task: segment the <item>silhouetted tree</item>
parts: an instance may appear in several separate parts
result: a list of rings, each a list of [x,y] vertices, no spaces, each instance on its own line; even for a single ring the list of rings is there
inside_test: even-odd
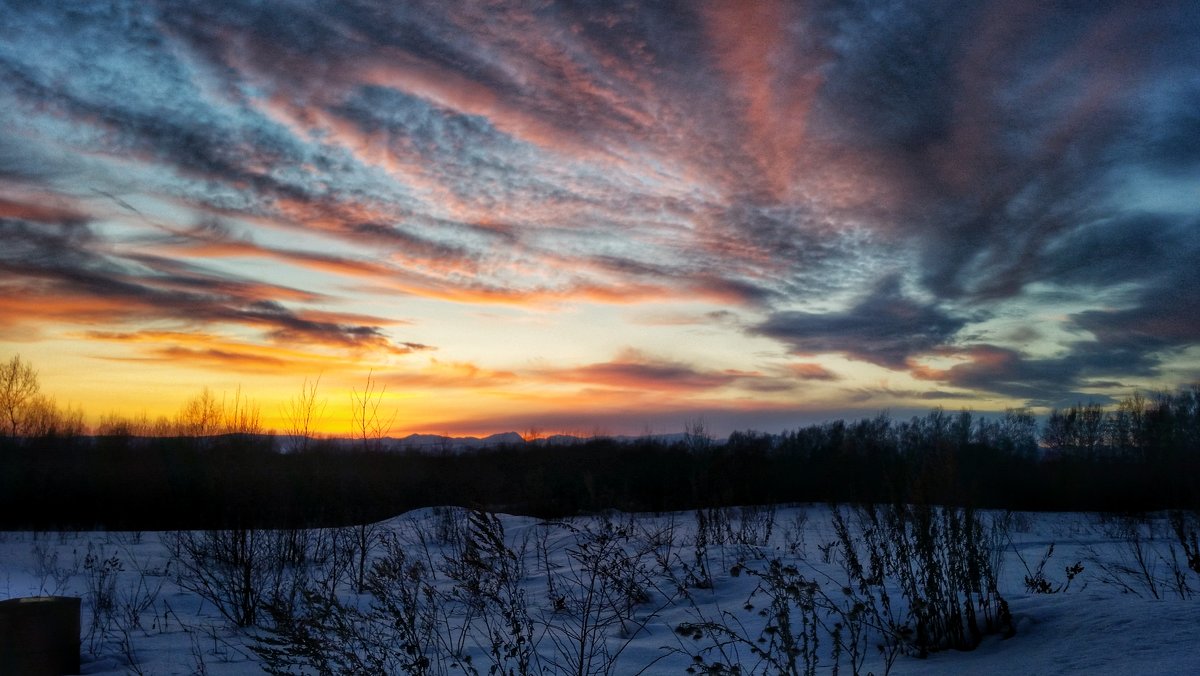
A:
[[[40,384],[37,372],[29,362],[22,360],[19,355],[14,355],[12,358],[0,365],[0,413],[3,417],[8,436],[15,437],[19,435],[24,409],[40,392]]]
[[[289,438],[288,446],[285,450],[296,452],[303,452],[308,450],[313,432],[324,417],[327,401],[317,401],[317,393],[320,380],[319,376],[311,382],[306,378],[299,394],[284,405],[282,411],[286,426],[286,433]]]
[[[386,418],[381,416],[380,408],[386,392],[386,385],[381,385],[374,377],[373,372],[369,372],[363,391],[351,389],[351,409],[353,424],[353,433],[361,442],[362,450],[380,450],[383,438],[388,434],[397,414],[393,411],[391,416]]]

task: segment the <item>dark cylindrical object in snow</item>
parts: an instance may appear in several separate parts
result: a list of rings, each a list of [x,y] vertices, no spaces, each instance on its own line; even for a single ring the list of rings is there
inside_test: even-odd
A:
[[[77,597],[29,597],[0,601],[0,676],[61,676],[65,674],[78,674],[80,669],[80,623],[81,599]]]

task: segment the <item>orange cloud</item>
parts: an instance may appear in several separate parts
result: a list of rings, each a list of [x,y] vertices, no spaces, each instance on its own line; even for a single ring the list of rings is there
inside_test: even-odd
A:
[[[86,222],[87,218],[80,212],[74,209],[54,204],[63,201],[59,197],[47,195],[30,196],[27,200],[17,201],[0,197],[0,218],[18,219],[46,223],[79,223]],[[38,203],[30,203],[31,199],[38,199]]]
[[[961,378],[968,378],[988,374],[999,376],[1020,363],[1020,356],[1012,350],[985,344],[980,344],[958,350],[950,349],[942,350],[942,355],[964,358],[963,362],[955,364],[947,368],[938,368],[921,363],[913,359],[908,359],[908,371],[914,378],[930,381],[954,381]]]
[[[359,277],[374,277],[387,276],[396,271],[392,267],[375,261],[342,257],[314,252],[265,246],[245,239],[224,238],[194,234],[196,231],[174,230],[179,237],[178,241],[154,245],[150,249],[163,254],[182,255],[199,258],[221,258],[258,257],[270,259],[304,268],[346,276]]]
[[[803,157],[806,122],[810,108],[823,81],[817,67],[825,55],[811,45],[803,51],[795,49],[796,37],[788,34],[798,21],[791,10],[797,5],[775,0],[763,0],[749,3],[716,3],[705,7],[704,16],[719,66],[731,83],[733,91],[743,105],[742,115],[746,126],[747,143],[774,199],[787,199],[795,182],[798,164]]]
[[[837,380],[838,376],[821,365],[813,363],[796,363],[788,365],[787,369],[790,374],[801,379],[808,380],[821,380],[828,381]]]
[[[67,295],[38,291],[37,287],[25,286],[17,293],[8,292],[0,293],[0,324],[14,325],[23,323],[36,324],[51,322],[69,322],[83,324],[107,323],[128,310],[127,305],[117,300],[98,299],[77,295]]]
[[[382,373],[378,376],[380,381],[400,390],[425,389],[442,389],[446,388],[459,389],[484,390],[489,388],[509,386],[519,383],[520,377],[517,373],[510,371],[489,369],[470,362],[460,361],[442,361],[433,359],[423,368],[414,367],[401,373]]]
[[[217,370],[259,374],[305,371],[318,371],[346,365],[343,357],[303,351],[291,348],[242,342],[203,332],[140,330],[127,332],[105,331],[87,331],[81,335],[87,340],[135,345],[143,356],[130,358],[101,357],[105,360],[139,362],[156,361],[176,365],[182,363]]]

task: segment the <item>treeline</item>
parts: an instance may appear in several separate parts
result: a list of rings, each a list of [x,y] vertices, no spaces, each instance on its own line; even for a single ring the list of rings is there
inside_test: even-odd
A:
[[[1041,428],[1031,413],[1019,408],[997,416],[936,410],[902,421],[883,415],[856,421],[833,421],[776,435],[740,431],[719,444],[697,424],[680,441],[596,439],[568,446],[527,443],[459,453],[399,451],[385,447],[389,421],[380,411],[382,389],[371,379],[353,395],[355,433],[353,442],[317,439],[311,434],[322,407],[313,381],[289,404],[286,434],[277,438],[261,429],[257,407],[239,393],[219,398],[207,390],[187,402],[174,417],[154,421],[106,416],[89,436],[78,412],[60,410],[37,387],[36,371],[16,357],[0,366],[0,528],[166,529],[247,526],[341,525],[381,519],[416,507],[453,504],[552,517],[601,510],[664,511],[728,505],[794,502],[906,502],[1033,510],[1096,510],[1132,512],[1168,508],[1200,508],[1200,386],[1149,396],[1135,395],[1110,408],[1091,404],[1052,411]]]
[[[1173,392],[1160,392],[1150,398],[1137,394],[1108,409],[1093,403],[1052,410],[1042,428],[1026,409],[1010,410],[1001,416],[980,416],[966,410],[951,414],[937,408],[925,416],[897,422],[886,415],[850,423],[837,421],[789,432],[770,442],[773,453],[803,485],[804,500],[925,502],[1011,509],[1056,510],[1146,511],[1174,507],[1200,508],[1200,385]],[[754,435],[733,435],[728,451],[754,441]]]
[[[778,435],[741,432],[718,444],[701,432],[672,443],[646,439],[631,442],[597,439],[566,447],[531,443],[463,453],[396,452],[376,449],[346,450],[345,445],[311,440],[306,450],[280,454],[272,436],[239,434],[162,437],[113,436],[6,440],[0,452],[0,527],[145,529],[346,524],[381,519],[416,507],[451,504],[554,517],[613,508],[629,511],[667,511],[720,505],[820,501],[845,502],[918,502],[1008,509],[1138,511],[1200,505],[1200,388],[1146,398],[1135,397],[1110,410],[1087,405],[1054,412],[1041,430],[1028,412],[1012,411],[997,418],[939,410],[901,422],[884,415],[853,422],[835,421]]]

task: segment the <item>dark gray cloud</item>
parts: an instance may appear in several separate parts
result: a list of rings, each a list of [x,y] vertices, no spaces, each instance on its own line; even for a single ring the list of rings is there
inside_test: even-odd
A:
[[[1200,87],[1183,84],[1176,95],[1173,87],[1161,96],[1170,97],[1170,102],[1163,102],[1157,110],[1144,111],[1148,118],[1137,129],[1138,134],[1132,141],[1132,151],[1150,168],[1163,173],[1194,176],[1200,165]],[[1181,82],[1187,83],[1186,74]],[[1192,59],[1200,59],[1199,55]]]
[[[1066,285],[1096,289],[1131,282],[1140,282],[1156,286],[1163,283],[1162,276],[1175,274],[1200,256],[1200,241],[1194,235],[1200,228],[1200,222],[1193,217],[1185,218],[1140,212],[1116,214],[1093,223],[1083,224],[1075,230],[1064,233],[1039,251],[1030,274],[1040,274]]]
[[[865,361],[896,369],[906,368],[909,357],[928,353],[947,343],[967,322],[951,315],[932,305],[919,302],[903,294],[899,277],[892,276],[885,279],[871,292],[846,311],[822,313],[795,311],[776,312],[751,330],[755,333],[779,339],[798,353],[838,352]]]
[[[972,391],[983,391],[1024,400],[1033,406],[1060,406],[1063,402],[1092,401],[1107,401],[1106,395],[1083,393],[1084,388],[1112,387],[1115,383],[1103,381],[1103,377],[1118,374],[1133,377],[1153,375],[1161,360],[1141,349],[1119,348],[1101,343],[1084,342],[1076,345],[1070,353],[1062,357],[1044,358],[1031,357],[1015,349],[983,344],[973,345],[965,354],[969,361],[943,370],[918,368],[913,372],[917,377],[935,381]]]
[[[1119,309],[1090,310],[1079,313],[1072,317],[1076,325],[1094,334],[1098,345],[1132,353],[1144,353],[1151,351],[1200,344],[1200,267],[1193,263],[1200,258],[1192,256],[1193,265],[1184,264],[1168,269],[1140,289],[1133,305]]]
[[[1044,404],[1089,398],[1080,390],[1115,383],[1098,376],[1152,378],[1179,348],[1200,342],[1195,321],[1200,294],[1191,263],[1200,253],[1200,233],[1192,216],[1181,214],[1171,194],[1140,196],[1128,186],[1193,171],[1200,161],[1196,71],[1200,50],[1191,36],[1200,26],[1200,13],[1194,3],[1165,3],[1150,11],[1123,3],[891,3],[870,13],[855,3],[828,3],[824,13],[837,57],[818,108],[822,126],[842,144],[870,149],[906,194],[893,216],[916,245],[919,280],[926,290],[960,308],[1026,307],[1035,313],[1041,308],[1029,288],[1056,289],[1069,304],[1108,306],[1071,314],[1065,326],[1095,338],[1065,344],[1066,354],[1054,359],[1030,358],[1016,347],[974,346],[986,359],[942,372],[937,380],[960,387],[993,392]],[[876,342],[857,340],[853,312],[821,318],[807,314],[771,318],[766,326],[777,336],[802,335],[789,345],[869,356]],[[903,355],[936,345],[920,331],[898,329],[894,335],[915,337],[875,362],[898,366]],[[851,333],[842,346],[820,335]],[[969,348],[969,333],[957,337]]]
[[[923,3],[859,0],[847,2],[823,2],[817,19],[823,26],[831,53],[836,54],[823,90],[819,111],[831,118],[826,123],[838,130],[852,124],[854,131],[843,142],[877,145],[890,151],[913,155],[944,139],[951,130],[956,91],[956,67],[971,36],[967,31],[981,11],[981,3],[944,0]]]
[[[1127,392],[1134,387],[1119,379],[1154,379],[1163,367],[1178,358],[1181,350],[1200,343],[1200,274],[1196,267],[1181,263],[1152,272],[1143,267],[1178,257],[1196,261],[1197,252],[1187,247],[1152,256],[1157,238],[1141,239],[1137,227],[1132,228],[1134,239],[1126,248],[1114,248],[1094,261],[1095,269],[1075,269],[1081,264],[1078,256],[1065,256],[1060,263],[1070,268],[1077,281],[1098,287],[1127,280],[1137,281],[1136,290],[1116,308],[1082,311],[1069,316],[1067,326],[1089,338],[1068,343],[1064,354],[1053,357],[1032,357],[1020,349],[979,343],[970,344],[962,353],[969,361],[944,370],[917,368],[913,373],[919,377],[974,391],[985,391],[1020,399],[1038,406],[1062,406],[1084,401],[1109,402],[1112,397],[1094,393],[1095,388]],[[1161,245],[1180,244],[1165,236]],[[1119,252],[1126,251],[1129,259],[1123,259]],[[1152,221],[1141,225],[1155,227]]]
[[[910,233],[920,254],[922,283],[941,298],[971,299],[978,302],[1019,296],[1032,283],[1074,284],[1080,276],[1064,266],[1044,265],[1043,251],[1054,242],[1106,218],[1123,206],[1109,199],[1138,165],[1178,171],[1199,162],[1194,99],[1200,91],[1194,68],[1200,54],[1191,36],[1200,25],[1195,3],[1163,2],[1150,11],[1121,2],[1074,3],[1068,2],[913,2],[873,3],[838,2],[821,4],[833,61],[817,107],[820,128],[846,146],[866,148],[907,195],[892,217]],[[1073,257],[1082,266],[1107,249],[1078,249]]]

